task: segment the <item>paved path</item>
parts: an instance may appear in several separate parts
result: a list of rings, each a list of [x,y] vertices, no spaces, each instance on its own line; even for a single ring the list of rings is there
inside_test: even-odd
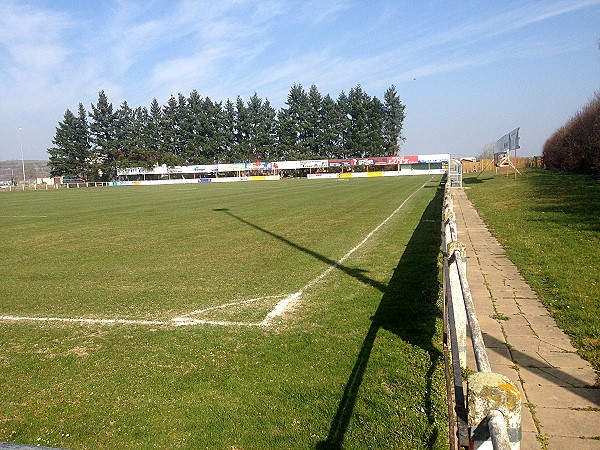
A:
[[[579,357],[564,332],[558,328],[531,288],[527,285],[498,242],[489,232],[462,189],[454,189],[452,193],[459,240],[466,244],[467,262],[467,277],[493,371],[507,376],[517,385],[523,396],[521,449],[561,450],[565,449],[600,450],[600,389],[595,388],[596,375],[590,364]],[[475,368],[471,350],[469,366]]]

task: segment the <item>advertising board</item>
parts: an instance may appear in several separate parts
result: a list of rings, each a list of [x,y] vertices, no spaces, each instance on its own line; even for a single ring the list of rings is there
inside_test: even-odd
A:
[[[415,156],[403,156],[397,155],[399,156],[389,156],[385,159],[387,159],[387,165],[398,165],[417,164],[419,161],[418,156],[414,155]]]

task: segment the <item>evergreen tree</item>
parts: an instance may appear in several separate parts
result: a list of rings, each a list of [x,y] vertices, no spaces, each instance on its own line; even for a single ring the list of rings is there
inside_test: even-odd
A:
[[[133,146],[135,160],[132,161],[132,166],[137,167],[142,167],[150,169],[157,164],[159,157],[158,152],[152,146],[152,139],[150,135],[151,125],[150,126],[151,120],[147,107],[138,107],[133,112],[133,128],[135,131],[132,144]]]
[[[223,115],[222,104],[219,102],[213,102],[210,98],[206,97],[203,102],[204,120],[204,138],[205,142],[204,146],[205,160],[206,163],[215,163],[222,157],[221,152],[222,143]]]
[[[403,124],[405,117],[405,107],[401,102],[399,98],[394,85],[393,85],[384,92],[384,107],[385,117],[383,127],[383,136],[385,149],[387,155],[396,155],[399,151],[399,141],[403,141],[404,137],[402,135]]]
[[[359,84],[350,90],[347,101],[347,115],[349,122],[346,145],[346,157],[355,158],[382,155],[385,151],[385,145],[382,133],[385,115],[384,107],[380,100],[375,97],[371,98]]]
[[[340,110],[337,103],[327,94],[323,99],[321,103],[321,127],[320,148],[319,157],[327,159],[337,159],[341,157],[340,148],[341,150],[341,140],[342,130],[340,126],[341,122],[340,115]]]
[[[119,168],[135,166],[138,159],[134,145],[140,130],[136,130],[134,126],[134,113],[125,100],[123,102],[115,113],[115,135],[116,139],[115,146],[116,151],[115,155],[117,160],[116,164]]]
[[[223,112],[222,137],[220,141],[220,157],[219,162],[228,162],[232,163],[237,161],[236,156],[237,143],[236,142],[236,111],[235,106],[229,98],[225,104]]]
[[[337,101],[337,106],[338,112],[336,128],[338,129],[339,135],[338,158],[349,158],[349,148],[351,125],[351,120],[349,98],[343,90],[339,95]]]
[[[250,129],[247,109],[242,98],[239,95],[236,100],[236,119],[235,123],[236,135],[236,143],[234,157],[236,158],[234,162],[250,162],[252,158],[249,139],[250,135]]]
[[[80,102],[78,118],[67,108],[63,120],[56,129],[55,137],[52,142],[56,146],[48,149],[50,155],[49,162],[52,176],[77,176],[87,180],[88,176],[88,167],[90,154],[88,128],[85,109]]]
[[[98,104],[92,106],[90,129],[90,138],[92,145],[92,171],[96,173],[102,180],[110,180],[116,178],[117,157],[115,118],[112,104],[108,102],[107,97],[103,90],[99,92]]]
[[[144,147],[148,150],[150,157],[155,160],[157,164],[161,164],[166,163],[169,158],[165,158],[162,149],[163,132],[162,127],[162,110],[158,102],[155,97],[151,103],[149,113],[148,121],[147,121],[145,134],[147,140]]]
[[[368,95],[362,88],[360,84],[350,90],[348,96],[348,113],[350,117],[349,139],[347,143],[347,157],[354,158],[366,156],[370,145],[369,140],[371,136],[369,132],[369,127],[371,103],[371,99]]]
[[[178,154],[181,158],[181,163],[186,163],[185,154],[188,147],[188,142],[193,138],[193,128],[192,130],[188,105],[186,97],[182,94],[178,92],[177,100],[177,104],[175,116],[177,132],[176,135],[176,145]]]
[[[368,115],[368,142],[365,148],[366,156],[382,156],[386,155],[386,148],[383,134],[383,130],[385,118],[385,113],[384,106],[377,97],[373,97],[370,103],[370,107]]]
[[[277,122],[277,112],[271,105],[268,99],[265,99],[262,106],[261,113],[261,136],[260,145],[262,153],[262,161],[273,161],[280,160],[282,156],[278,145],[277,136],[278,127]]]
[[[307,134],[307,143],[308,151],[307,153],[310,158],[317,158],[323,156],[322,148],[323,144],[322,103],[323,99],[316,86],[313,84],[310,88],[308,94],[308,102],[309,106],[308,113],[308,125],[306,130]]]
[[[88,113],[82,103],[79,103],[78,108],[78,116],[76,126],[76,137],[78,144],[76,154],[76,160],[78,161],[79,171],[83,176],[86,181],[94,174],[90,171],[91,145],[90,142],[90,129],[87,118],[88,118]]]
[[[206,160],[206,150],[207,144],[206,140],[207,132],[207,123],[206,114],[203,108],[203,101],[197,91],[193,90],[187,100],[187,105],[188,113],[184,118],[184,128],[187,134],[185,150],[185,161],[195,164],[204,163]]]
[[[311,123],[310,120],[310,101],[308,96],[303,88],[300,84],[294,84],[290,90],[286,103],[288,107],[281,110],[279,116],[279,141],[282,153],[286,159],[306,159],[310,158],[312,154],[309,141]]]
[[[172,94],[167,103],[163,108],[161,118],[161,151],[162,157],[166,164],[171,165],[175,165],[180,164],[183,160],[184,149],[180,145],[181,140],[180,135],[181,131],[178,111],[179,107],[177,100]]]
[[[268,101],[263,102],[255,92],[250,98],[246,106],[245,124],[248,132],[247,139],[250,161],[263,161],[268,160],[270,155],[274,148],[276,139],[274,118],[276,113]]]

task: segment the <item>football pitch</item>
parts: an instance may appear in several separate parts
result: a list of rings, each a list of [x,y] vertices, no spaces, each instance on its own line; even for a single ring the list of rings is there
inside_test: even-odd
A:
[[[443,448],[447,447],[439,297],[440,177],[418,176],[347,180],[283,180],[275,182],[74,189],[0,194],[1,249],[0,320],[3,395],[0,399],[0,440],[66,448],[217,448],[228,449],[303,448]]]

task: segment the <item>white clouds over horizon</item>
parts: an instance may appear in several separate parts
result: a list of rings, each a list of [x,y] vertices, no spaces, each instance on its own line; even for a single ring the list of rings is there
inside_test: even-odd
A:
[[[192,89],[219,102],[240,95],[246,100],[254,92],[281,108],[292,84],[316,85],[322,93],[334,96],[360,83],[369,94],[381,97],[385,89],[394,83],[404,101],[419,101],[406,110],[415,111],[414,118],[407,117],[407,148],[453,151],[464,146],[465,142],[445,142],[424,131],[424,123],[413,121],[440,102],[452,102],[453,90],[467,96],[474,80],[496,80],[494,72],[499,67],[514,67],[523,74],[520,83],[535,83],[544,73],[546,61],[564,58],[580,67],[559,67],[548,88],[553,89],[586,67],[592,72],[570,83],[573,94],[599,88],[591,81],[598,78],[600,30],[593,26],[600,22],[600,0],[564,1],[514,1],[501,4],[428,2],[413,5],[409,2],[383,1],[375,6],[354,0],[269,1],[227,0],[216,2],[191,0],[135,2],[125,0],[51,6],[46,1],[4,1],[0,6],[0,160],[15,158],[19,127],[23,127],[27,153],[42,159],[54,136],[54,129],[66,109],[75,110],[80,101],[88,108],[97,101],[98,90],[104,89],[115,108],[125,99],[133,106],[147,106],[153,97],[164,105],[171,94],[188,94]],[[481,133],[493,134],[482,143],[488,143],[509,119],[484,117]],[[487,87],[502,96],[512,88],[502,80]],[[443,99],[428,94],[451,80],[458,85],[448,87]],[[534,122],[528,127],[540,134],[547,133],[547,126]],[[558,108],[572,107],[565,93]],[[442,116],[435,122],[444,136]],[[539,135],[532,144],[539,148],[543,136]],[[542,105],[532,104],[527,107],[543,110]],[[476,136],[475,151],[483,137]],[[528,124],[520,124],[526,137]],[[469,99],[469,105],[477,105],[476,99]]]

